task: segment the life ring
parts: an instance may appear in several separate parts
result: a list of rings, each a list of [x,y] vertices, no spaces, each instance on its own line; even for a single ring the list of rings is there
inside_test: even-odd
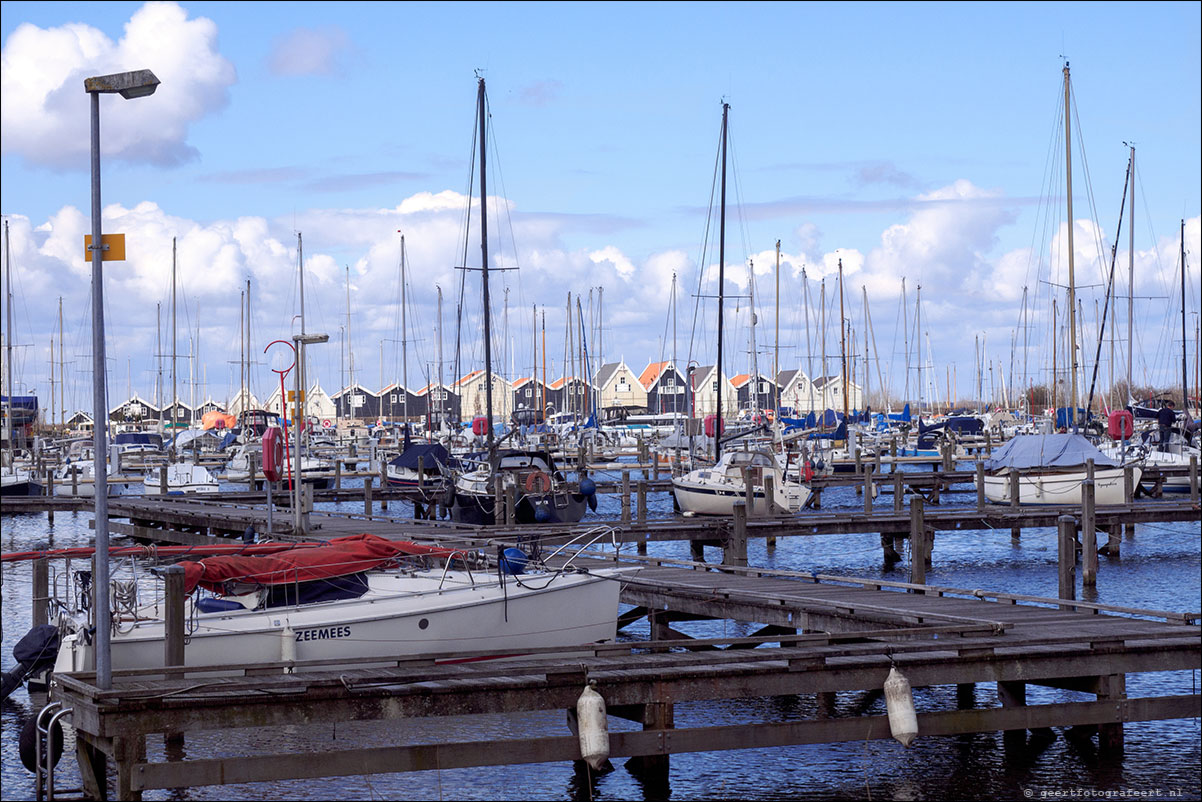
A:
[[[803,479],[805,482],[809,482],[813,479],[814,473],[813,462],[807,459],[803,464]]]
[[[332,424],[330,420],[328,419],[323,419],[321,424],[323,428],[330,428]]]
[[[550,490],[552,486],[552,481],[550,476],[546,473],[540,470],[535,470],[528,474],[524,482],[524,486],[527,493],[544,493]],[[538,489],[535,488],[537,483]]]

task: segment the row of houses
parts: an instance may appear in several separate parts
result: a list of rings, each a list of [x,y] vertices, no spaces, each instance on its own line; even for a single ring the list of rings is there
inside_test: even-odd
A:
[[[548,382],[535,377],[522,377],[511,382],[494,374],[492,397],[494,414],[507,418],[520,410],[587,413],[600,410],[656,414],[681,413],[696,417],[715,414],[720,381],[724,416],[733,417],[743,410],[783,407],[797,414],[843,408],[843,384],[841,376],[810,378],[801,370],[783,370],[775,378],[742,374],[731,377],[721,376],[714,365],[682,368],[670,361],[653,362],[637,375],[624,361],[603,365],[591,383],[577,377],[564,377]],[[304,399],[307,416],[331,425],[338,420],[464,420],[483,415],[487,406],[484,370],[474,370],[449,385],[430,385],[410,390],[395,382],[376,392],[357,383],[329,395],[317,383],[310,387]],[[211,409],[237,415],[244,410],[257,408],[285,414],[279,389],[262,401],[249,392],[240,393],[227,405],[209,399],[195,408],[182,401],[159,407],[136,395],[109,410],[109,420],[120,423],[168,420],[184,423],[199,419]],[[857,384],[848,382],[848,409],[863,409],[862,390]]]

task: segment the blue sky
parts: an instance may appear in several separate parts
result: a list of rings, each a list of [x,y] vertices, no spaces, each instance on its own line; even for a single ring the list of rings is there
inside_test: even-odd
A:
[[[882,377],[899,395],[905,359],[898,327],[900,279],[923,287],[923,324],[934,366],[954,364],[958,395],[971,396],[975,337],[1015,384],[1013,349],[1023,286],[1030,290],[1029,375],[1051,360],[1048,281],[1064,281],[1058,234],[1063,228],[1062,58],[1071,61],[1074,93],[1074,191],[1079,283],[1097,283],[1113,237],[1130,141],[1137,146],[1136,242],[1137,383],[1175,383],[1173,331],[1179,219],[1187,219],[1186,250],[1198,251],[1200,175],[1199,4],[323,4],[219,3],[4,3],[3,7],[3,144],[0,204],[12,227],[21,383],[44,388],[58,296],[64,296],[69,356],[86,344],[87,266],[72,253],[88,222],[87,103],[82,76],[146,66],[164,80],[156,96],[132,102],[105,97],[102,112],[106,230],[126,230],[132,257],[106,277],[112,395],[154,393],[155,303],[165,303],[172,234],[181,238],[181,275],[191,325],[200,324],[201,395],[224,396],[238,358],[239,290],[251,278],[256,341],[288,334],[296,312],[294,231],[304,231],[309,325],[335,335],[318,372],[327,388],[339,387],[348,271],[357,377],[371,388],[398,378],[397,229],[406,230],[413,332],[409,384],[433,358],[434,284],[441,285],[453,311],[473,129],[476,69],[487,78],[495,144],[488,190],[508,212],[493,221],[504,263],[522,266],[496,280],[510,289],[512,370],[528,373],[530,306],[546,306],[550,336],[562,341],[566,295],[604,286],[604,359],[624,358],[637,372],[671,348],[667,314],[672,272],[679,275],[678,355],[686,360],[694,293],[712,294],[716,250],[702,250],[723,98],[730,103],[733,157],[727,251],[730,296],[746,294],[746,260],[755,261],[759,351],[772,348],[774,242],[782,246],[782,364],[807,368],[799,271],[805,264],[817,315],[817,281],[843,259],[856,339],[866,334],[859,293],[868,288]],[[726,323],[742,350],[727,354],[729,374],[748,369],[745,300]],[[692,359],[713,362],[710,312],[694,338]],[[1094,337],[1096,288],[1082,291],[1088,337]],[[1192,315],[1198,310],[1198,259],[1188,262]],[[1119,265],[1126,265],[1127,231],[1119,236]]]

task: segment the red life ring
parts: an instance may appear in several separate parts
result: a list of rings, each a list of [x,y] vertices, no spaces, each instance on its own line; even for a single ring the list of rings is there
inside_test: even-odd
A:
[[[550,490],[552,486],[551,478],[547,473],[540,470],[535,470],[528,474],[525,480],[524,486],[527,493],[544,493]],[[537,483],[538,489],[534,489]]]
[[[330,420],[328,419],[323,419],[322,422],[322,427],[325,428],[330,428],[332,424]]]
[[[813,479],[814,473],[813,465],[811,460],[806,460],[803,464],[803,478],[805,482],[809,482]]]
[[[282,430],[277,427],[270,427],[265,430],[262,439],[262,467],[265,478],[271,481],[279,481],[283,477],[285,466]]]

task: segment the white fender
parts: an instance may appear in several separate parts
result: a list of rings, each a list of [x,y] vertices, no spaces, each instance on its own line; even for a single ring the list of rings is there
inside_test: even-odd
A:
[[[887,711],[892,737],[908,748],[918,735],[918,728],[911,687],[907,678],[893,666],[883,686]]]
[[[281,661],[286,662],[295,662],[297,658],[296,647],[296,637],[294,631],[288,623],[284,627],[281,631]]]
[[[581,758],[595,770],[600,770],[609,756],[609,741],[605,701],[602,696],[590,686],[586,686],[577,703],[577,712]]]

